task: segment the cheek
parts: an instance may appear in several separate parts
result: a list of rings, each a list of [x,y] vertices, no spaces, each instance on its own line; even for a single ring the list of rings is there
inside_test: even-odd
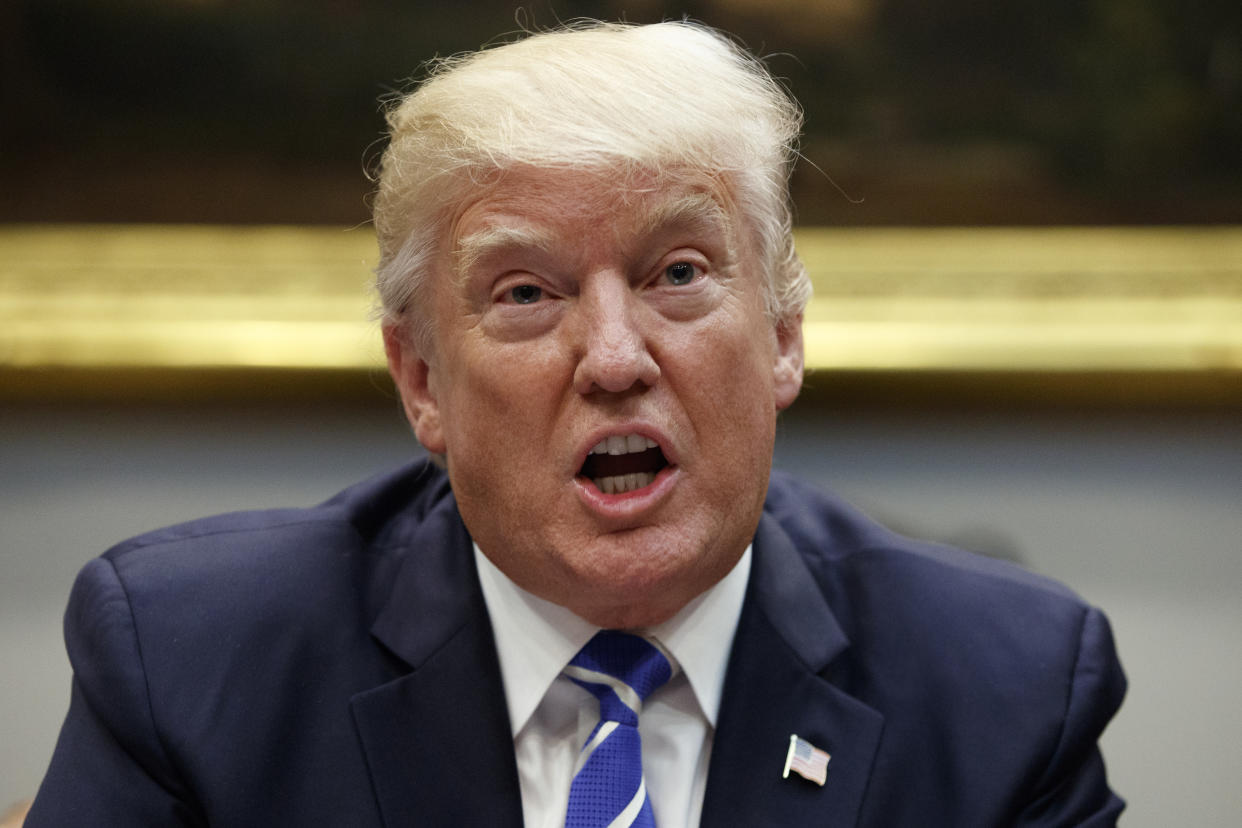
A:
[[[534,425],[548,423],[553,417],[550,408],[556,405],[566,386],[564,361],[554,347],[538,343],[499,345],[489,343],[484,346],[462,348],[451,369],[449,397],[451,401],[445,412],[446,430],[455,431],[458,440],[498,442],[500,453],[510,453],[514,441],[527,434]]]
[[[701,459],[710,464],[720,463],[735,476],[740,466],[757,467],[770,459],[775,430],[776,408],[773,386],[773,356],[765,345],[765,332],[735,320],[731,324],[700,331],[688,340],[676,362],[678,374],[669,378],[705,451]]]
[[[721,319],[693,336],[693,344],[688,353],[695,353],[694,365],[704,380],[713,383],[721,393],[742,393],[746,400],[753,402],[766,401],[771,397],[775,351],[774,338],[766,321],[758,322],[749,314],[743,314],[741,320],[737,316]]]

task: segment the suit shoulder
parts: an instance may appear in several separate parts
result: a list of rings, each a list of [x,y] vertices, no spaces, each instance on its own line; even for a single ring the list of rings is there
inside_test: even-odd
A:
[[[295,614],[306,619],[330,615],[335,604],[358,601],[367,608],[384,597],[405,540],[433,510],[452,506],[443,474],[419,463],[359,484],[312,508],[240,512],[206,517],[145,533],[115,545],[101,557],[114,569],[119,584],[140,613],[145,609],[151,617],[215,613],[239,622],[249,614],[272,616]]]
[[[1087,693],[1108,716],[1118,706],[1125,684],[1106,618],[1063,584],[1010,563],[935,544],[907,538],[881,527],[839,500],[782,474],[773,484],[767,511],[790,541],[850,643],[848,658],[834,668],[843,671],[841,681],[896,720],[948,715],[953,710],[996,727],[978,729],[981,746],[996,732],[1004,732],[1001,722],[1021,720],[1047,729],[1037,739],[1049,756],[1062,732],[1059,725],[1085,675],[1100,685]]]
[[[765,510],[779,523],[813,571],[831,570],[857,579],[869,576],[881,577],[890,591],[901,586],[917,591],[927,589],[942,593],[947,589],[974,590],[987,583],[1004,592],[1029,592],[1052,600],[1081,604],[1077,595],[1058,581],[1033,572],[1017,564],[933,542],[903,536],[869,518],[839,498],[786,474],[774,474]]]
[[[268,555],[293,545],[308,553],[318,547],[306,544],[316,539],[350,539],[357,544],[384,547],[408,524],[417,522],[446,499],[449,491],[446,476],[427,463],[412,463],[393,472],[378,475],[344,490],[321,504],[303,508],[284,508],[231,512],[191,520],[143,533],[114,545],[102,556],[121,568],[133,559],[147,555],[174,554],[184,548],[199,549],[220,546],[230,548],[261,547]]]
[[[1008,688],[1044,686],[1050,694],[1074,672],[1083,638],[1095,624],[1104,630],[1100,651],[1110,661],[1115,661],[1103,616],[1063,584],[1011,563],[932,543],[906,538],[873,522],[842,502],[783,475],[773,488],[769,514],[776,519],[849,640],[853,658],[868,671],[908,673],[910,680],[956,693],[966,677],[973,677],[973,687]]]
[[[766,536],[773,543],[792,542],[784,563],[815,582],[848,645],[826,668],[822,676],[884,717],[884,739],[871,784],[877,790],[901,791],[899,796],[872,798],[870,824],[915,824],[928,813],[967,807],[952,824],[1018,824],[1020,809],[1042,812],[1048,824],[1111,824],[1122,803],[1108,788],[1095,742],[1124,697],[1126,682],[1106,618],[1063,585],[1010,563],[903,537],[876,524],[837,499],[783,475],[774,478],[766,513],[778,526]],[[943,800],[944,791],[972,790],[969,800]]]

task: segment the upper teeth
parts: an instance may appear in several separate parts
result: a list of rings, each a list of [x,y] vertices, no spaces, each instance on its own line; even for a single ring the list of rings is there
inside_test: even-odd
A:
[[[657,447],[657,443],[651,439],[635,434],[619,435],[610,436],[602,440],[592,448],[590,454],[602,454],[617,455],[640,452]]]

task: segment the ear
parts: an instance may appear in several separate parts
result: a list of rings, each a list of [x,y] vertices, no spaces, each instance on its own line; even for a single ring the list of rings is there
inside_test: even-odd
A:
[[[433,454],[445,454],[446,448],[440,418],[434,369],[419,353],[406,326],[399,323],[383,325],[383,337],[389,372],[399,392],[405,413],[420,444]]]
[[[776,329],[776,351],[774,365],[774,393],[777,411],[783,410],[793,403],[802,388],[804,365],[804,355],[802,331],[802,313],[778,321]]]

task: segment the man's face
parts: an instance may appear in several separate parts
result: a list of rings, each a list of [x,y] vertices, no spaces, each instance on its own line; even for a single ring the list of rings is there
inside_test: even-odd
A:
[[[621,192],[600,176],[560,171],[511,172],[455,215],[428,292],[434,324],[432,353],[418,354],[401,328],[385,331],[391,368],[416,434],[427,450],[446,454],[450,480],[466,525],[483,552],[517,584],[604,627],[645,627],[663,621],[730,571],[754,534],[768,482],[777,411],[794,401],[802,380],[802,342],[798,324],[776,331],[764,311],[762,275],[749,238],[723,187],[709,179]]]

